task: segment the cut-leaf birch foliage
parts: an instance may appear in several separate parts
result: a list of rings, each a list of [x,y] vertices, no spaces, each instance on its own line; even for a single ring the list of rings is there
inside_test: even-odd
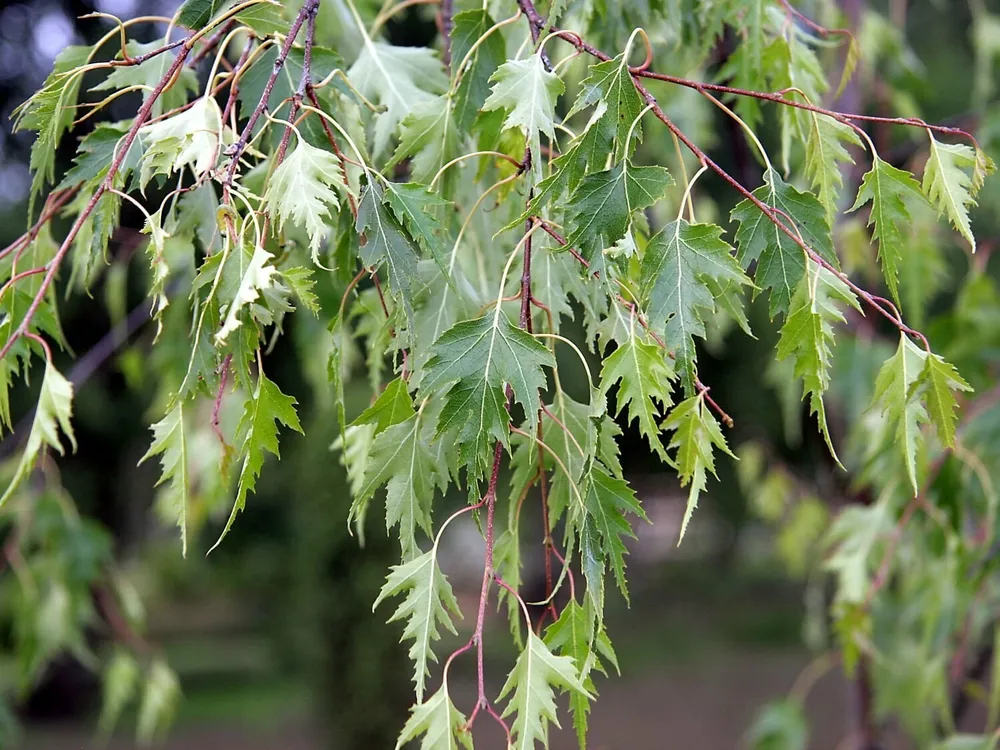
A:
[[[864,175],[855,203],[850,210],[854,211],[870,202],[871,208],[868,222],[873,228],[873,237],[879,244],[879,255],[886,284],[895,300],[899,302],[899,290],[898,286],[899,270],[904,261],[907,239],[912,228],[913,213],[916,207],[926,203],[919,185],[910,173],[892,166],[875,155],[871,171]]]
[[[71,420],[72,412],[73,386],[51,363],[47,361],[34,417],[25,447],[14,474],[0,499],[0,508],[4,505],[18,487],[30,473],[41,449],[47,446],[63,456],[65,450],[60,432],[68,439],[74,452],[77,446]]]
[[[514,716],[511,728],[513,739],[513,747],[517,750],[534,750],[537,743],[548,747],[548,729],[550,723],[560,726],[556,712],[555,688],[560,688],[590,698],[590,694],[582,684],[577,667],[570,656],[556,656],[534,632],[529,631],[527,642],[499,695],[499,701],[510,696],[502,716]]]
[[[190,165],[196,176],[200,176],[215,166],[214,160],[219,155],[219,139],[223,129],[222,114],[216,101],[211,97],[199,97],[191,108],[144,127],[139,132],[140,141],[146,145],[141,164],[140,186],[144,189],[156,174],[169,175]]]
[[[235,297],[228,307],[228,311],[221,327],[215,337],[216,344],[223,344],[227,339],[242,323],[239,317],[240,311],[245,307],[252,304],[260,298],[261,294],[271,286],[277,270],[273,265],[267,263],[274,257],[262,247],[256,247],[238,287]]]
[[[435,487],[445,483],[445,478],[440,476],[429,447],[422,432],[422,413],[417,413],[402,422],[393,425],[378,433],[371,447],[367,462],[363,487],[357,495],[350,515],[356,516],[379,488],[386,485],[386,526],[388,530],[398,525],[403,560],[410,560],[418,554],[416,531],[419,526],[427,535],[432,535],[431,518],[431,504]]]
[[[714,451],[718,449],[735,459],[735,455],[729,449],[718,422],[708,409],[703,392],[678,404],[670,413],[663,425],[665,429],[675,431],[668,448],[677,450],[674,457],[682,487],[689,487],[687,505],[679,533],[678,544],[682,541],[700,496],[706,487],[708,472],[715,476],[715,464]]]
[[[766,289],[770,292],[769,307],[771,318],[787,312],[792,298],[805,272],[806,254],[796,239],[800,238],[805,245],[829,263],[837,266],[837,258],[824,208],[813,194],[801,191],[784,181],[776,171],[770,169],[764,176],[765,184],[753,191],[753,196],[766,205],[781,212],[777,217],[767,215],[748,199],[744,200],[733,209],[731,217],[740,224],[735,235],[739,260],[745,269],[756,260],[756,269],[754,274],[755,290]],[[791,218],[793,226],[787,227],[791,236],[779,227],[775,221],[788,222],[787,216]]]
[[[428,700],[412,707],[411,714],[402,731],[396,746],[396,750],[401,750],[406,743],[420,739],[420,750],[459,750],[459,746],[468,750],[473,750],[472,734],[465,728],[466,718],[455,706],[448,692],[447,684],[443,684]]]
[[[402,565],[394,566],[376,600],[373,609],[389,597],[403,595],[403,600],[389,619],[389,623],[406,619],[402,640],[413,640],[408,653],[415,666],[414,679],[418,704],[422,703],[430,661],[438,661],[432,650],[433,643],[441,638],[440,627],[456,634],[452,618],[461,614],[450,583],[439,567],[436,547]]]
[[[653,344],[642,341],[634,329],[634,322],[626,342],[618,346],[604,361],[601,373],[601,389],[605,395],[618,383],[615,412],[620,415],[627,406],[629,424],[637,420],[639,429],[649,442],[651,448],[666,461],[667,453],[661,441],[657,419],[673,404],[671,380],[674,376],[673,368],[662,349]]]
[[[160,455],[161,475],[157,485],[169,482],[168,505],[176,511],[181,535],[182,552],[186,557],[187,545],[187,510],[189,505],[191,485],[191,463],[189,458],[190,440],[184,414],[185,406],[183,401],[179,401],[167,414],[164,418],[152,426],[153,441],[147,452],[140,461],[140,464],[153,456]]]
[[[504,128],[519,128],[524,134],[530,147],[532,162],[532,173],[536,182],[541,181],[543,174],[543,162],[540,146],[542,133],[550,139],[555,139],[555,107],[558,97],[564,90],[564,84],[558,76],[546,70],[540,55],[532,54],[527,59],[507,61],[491,76],[492,92],[483,105],[484,110],[502,109],[508,112],[504,122]]]
[[[792,356],[794,363],[794,376],[803,381],[803,398],[808,394],[812,414],[816,416],[820,431],[832,456],[838,461],[827,423],[826,409],[823,398],[830,385],[832,364],[832,349],[834,342],[834,325],[846,322],[840,306],[849,306],[861,311],[855,296],[841,279],[814,261],[810,260],[803,278],[792,300],[786,321],[782,327],[776,353],[779,361]]]
[[[268,454],[296,451],[297,401],[266,376],[296,361],[316,394],[313,420],[338,419],[340,452],[353,500],[345,518],[360,540],[384,527],[400,551],[375,604],[391,599],[412,667],[415,701],[396,745],[470,750],[476,718],[500,719],[512,748],[538,750],[567,704],[582,749],[599,671],[617,664],[603,616],[609,578],[627,599],[626,556],[646,509],[629,482],[623,428],[633,429],[689,492],[679,536],[684,537],[726,442],[731,409],[744,435],[761,433],[752,409],[769,407],[767,385],[779,391],[787,420],[798,424],[806,397],[830,454],[842,453],[850,477],[767,466],[786,451],[762,448],[746,490],[767,499],[778,551],[793,572],[831,572],[834,629],[847,672],[871,643],[887,650],[873,665],[873,706],[902,729],[913,723],[884,684],[879,664],[904,662],[914,627],[934,635],[934,685],[947,705],[945,666],[966,645],[991,644],[989,586],[972,598],[968,570],[988,570],[992,546],[966,537],[995,514],[997,295],[981,262],[949,278],[948,246],[929,227],[939,213],[975,248],[970,209],[993,166],[994,127],[976,136],[879,111],[879,123],[818,108],[839,106],[824,65],[846,55],[840,91],[854,72],[911,64],[902,29],[870,11],[854,37],[823,32],[787,4],[764,0],[614,3],[514,2],[496,19],[484,8],[390,3],[185,0],[165,40],[137,44],[131,23],[113,24],[99,46],[63,50],[40,91],[16,111],[16,127],[35,130],[27,234],[0,252],[0,424],[12,428],[9,387],[29,374],[46,338],[68,355],[82,317],[64,338],[58,313],[63,294],[104,286],[114,321],[128,320],[119,284],[129,263],[149,261],[145,283],[157,335],[132,337],[120,361],[129,384],[144,382],[144,363],[155,362],[157,403],[148,458],[160,459],[159,514],[180,527],[182,552],[221,505],[231,510],[220,543],[256,488]],[[75,440],[69,419],[74,387],[46,360],[37,413],[0,504],[12,549],[10,582],[26,604],[17,643],[41,642],[29,678],[62,649],[82,645],[92,590],[117,592],[110,554],[95,555],[94,525],[76,515],[42,452],[58,453]],[[161,662],[130,651],[107,668],[106,730],[136,693],[140,736],[160,735],[180,699],[178,678]],[[747,292],[767,294],[778,347],[739,372],[768,372],[768,382],[729,388],[728,369],[709,368],[699,338],[714,355],[748,329]],[[462,524],[486,537],[469,570],[484,581],[471,636],[448,656],[440,650],[457,633],[458,597],[439,564],[439,549]],[[924,130],[922,183],[858,135],[890,127],[900,141]],[[753,741],[806,742],[797,699],[762,713]],[[518,655],[498,697],[491,662],[495,604],[506,610]],[[702,82],[665,75],[717,69],[719,93],[748,126],[724,131]],[[525,611],[534,551],[552,556],[542,624]],[[412,20],[434,16],[450,34],[407,48],[385,42]],[[852,160],[869,164],[850,211],[866,210],[868,223],[845,230],[843,184]],[[727,172],[743,134],[765,168],[763,178]],[[817,498],[863,486],[872,500],[828,515]],[[482,663],[479,701],[453,688],[456,673]],[[748,129],[774,122],[780,173]],[[60,518],[58,553],[78,581],[52,570],[50,516]],[[20,569],[47,573],[35,608]],[[742,197],[731,213],[734,237],[707,217]],[[74,127],[75,158],[61,176],[55,170]],[[898,76],[887,76],[884,102],[904,101]],[[894,305],[858,284],[879,284],[878,263]],[[951,617],[943,596],[968,604],[968,617]],[[724,32],[730,58],[718,66],[714,56]],[[875,616],[887,611],[917,612],[921,621]],[[941,748],[980,740],[942,736]],[[24,481],[37,462],[46,469],[37,482]],[[247,130],[236,156],[224,148]],[[883,341],[902,331],[895,355]],[[913,607],[912,591],[934,605]]]
[[[732,248],[721,239],[722,229],[716,225],[692,224],[678,218],[650,239],[644,253],[641,272],[643,295],[650,324],[664,331],[664,339],[680,367],[686,392],[693,393],[695,388],[696,355],[694,337],[706,337],[704,317],[714,314],[717,300],[710,283],[717,289],[750,284],[732,254]]]
[[[310,237],[310,248],[314,262],[318,264],[318,254],[323,240],[327,233],[331,207],[335,211],[340,207],[338,191],[346,191],[339,159],[331,152],[315,147],[300,139],[295,147],[274,171],[264,197],[266,208],[277,217],[279,228],[288,222],[304,227]]]
[[[243,459],[238,477],[236,499],[229,518],[222,533],[213,548],[219,544],[229,531],[237,515],[245,506],[247,493],[254,490],[263,465],[266,451],[279,458],[278,430],[279,424],[302,434],[304,434],[295,409],[296,399],[282,393],[278,386],[266,377],[263,372],[259,372],[255,391],[245,405],[243,414],[237,427],[237,436],[241,442],[240,449]]]
[[[977,163],[977,153],[969,146],[962,144],[947,144],[939,142],[929,132],[930,146],[930,153],[925,167],[922,188],[928,198],[970,244],[974,253],[976,249],[976,241],[971,229],[969,208],[976,205],[973,173],[965,170],[975,170]]]
[[[917,453],[924,441],[920,426],[928,421],[928,415],[917,391],[920,377],[927,354],[911,341],[905,334],[901,334],[896,353],[884,363],[876,379],[873,403],[878,405],[893,431],[895,442],[902,454],[908,479],[914,496],[919,490],[917,471]]]
[[[348,77],[362,95],[384,107],[382,112],[375,115],[373,155],[377,157],[384,154],[400,122],[420,105],[428,102],[447,88],[448,81],[441,64],[432,50],[420,47],[400,47],[372,41],[365,33],[362,51],[347,72]]]

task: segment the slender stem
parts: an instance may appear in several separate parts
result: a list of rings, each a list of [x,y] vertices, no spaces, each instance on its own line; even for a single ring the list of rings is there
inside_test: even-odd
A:
[[[335,154],[340,161],[340,167],[344,183],[348,188],[347,193],[350,209],[353,215],[356,219],[358,211],[357,204],[353,194],[349,188],[349,179],[346,164],[347,159],[336,140],[325,118],[320,117],[320,121],[325,134]],[[307,86],[306,94],[313,106],[318,110],[323,110],[314,89],[311,84]]]
[[[714,91],[735,96],[754,98],[814,112],[831,117],[851,127],[851,121],[862,121],[915,127],[965,138],[978,146],[976,139],[969,133],[963,129],[930,124],[919,118],[897,117],[881,117],[836,111],[808,103],[786,98],[783,92],[769,93],[698,81],[656,72],[640,66],[629,68],[634,78],[639,77],[664,81],[700,91]],[[576,48],[602,61],[609,61],[611,57],[585,42],[579,35],[573,32],[552,27],[551,32]],[[540,19],[530,0],[518,0],[519,5],[532,22],[532,29],[536,28],[536,21],[532,20],[533,16],[544,28],[544,20]],[[643,91],[637,81],[637,88]]]
[[[285,128],[277,151],[274,160],[274,168],[280,165],[285,156],[293,128],[292,124],[302,105],[302,101],[311,85],[311,72],[312,54],[314,42],[316,16],[318,12],[318,2],[306,5],[309,9],[306,15],[306,35],[304,47],[303,69],[298,86],[292,97],[288,117],[288,124]],[[263,100],[267,100],[266,95]]]
[[[440,16],[441,34],[443,47],[442,54],[442,60],[445,66],[450,72],[451,64],[451,36],[453,29],[454,0],[441,0],[440,11]]]
[[[223,182],[226,199],[232,185],[240,157],[250,141],[255,125],[268,105],[271,94],[293,44],[303,24],[309,16],[315,16],[319,5],[319,0],[308,0],[301,9],[290,27],[289,32],[277,56],[261,97],[258,103],[252,112],[238,140],[227,149],[226,155],[231,157],[231,161]]]
[[[177,48],[184,44],[189,40],[185,37],[143,54],[133,57],[128,56],[124,46],[121,51],[123,56],[123,60],[113,60],[109,61],[108,65],[113,68],[122,67],[127,67],[139,65],[166,52]],[[121,32],[124,36],[124,27]]]
[[[789,227],[781,218],[778,211],[764,203],[712,159],[678,128],[659,106],[656,99],[639,81],[640,77],[654,78],[698,89],[721,90],[736,94],[751,95],[834,116],[839,113],[785,99],[779,95],[772,95],[715,85],[707,85],[661,74],[655,74],[648,70],[634,70],[631,75],[636,89],[658,119],[703,163],[714,171],[766,216],[778,229],[789,237],[814,261],[834,274],[871,307],[893,323],[900,331],[920,340],[926,350],[930,351],[929,343],[923,334],[907,326],[887,300],[871,294],[858,286],[845,274],[807,245],[793,227]],[[609,61],[611,57],[588,44],[576,33],[553,29],[553,33],[579,49],[603,61]],[[875,118],[875,121],[888,121],[922,127],[932,130],[939,129],[921,121],[904,118]],[[531,20],[533,8],[530,0],[519,0],[519,4]],[[971,135],[957,129],[947,128],[940,131],[966,136],[975,142]],[[874,119],[855,115],[842,115],[851,119]],[[538,18],[536,10],[533,15]]]
[[[0,251],[0,259],[6,257],[9,253],[29,245],[37,236],[45,224],[53,218],[59,211],[77,192],[78,185],[57,193],[53,193],[37,222],[26,232]]]
[[[546,597],[549,601],[548,610],[556,621],[558,617],[552,597],[553,589],[552,563],[553,541],[551,536],[548,506],[548,483],[544,463],[544,454],[539,450],[538,455],[538,470],[541,505],[541,511],[543,530],[544,566],[546,590]],[[537,434],[539,441],[543,440],[543,430],[542,421],[538,420]]]
[[[18,281],[24,278],[43,273],[48,269],[44,266],[40,266],[16,273],[0,287],[0,300],[2,300],[7,291]]]
[[[857,717],[857,750],[882,750],[879,727],[875,716],[874,691],[872,683],[870,657],[866,654],[861,654],[857,668],[857,673],[853,684],[855,697],[855,709]]]
[[[485,497],[487,512],[485,535],[484,567],[480,598],[475,629],[470,642],[475,644],[477,652],[477,703],[467,722],[467,727],[471,727],[479,710],[489,706],[485,688],[483,649],[483,633],[490,583],[494,576],[493,560],[494,546],[494,523],[496,492],[504,444],[498,440],[495,446],[493,463],[488,488]]]
[[[226,388],[232,357],[232,353],[228,353],[222,364],[221,369],[220,381],[212,412],[211,422],[212,428],[224,449],[228,448],[226,442],[220,428],[220,411]]]
[[[533,229],[535,222],[530,216],[525,222],[525,237],[521,283],[521,302],[519,322],[519,327],[530,333],[532,332],[532,324],[530,310],[532,297],[531,284],[532,240]],[[528,199],[529,205],[534,193],[533,189],[529,191]]]
[[[236,25],[236,19],[232,19],[224,24],[211,35],[196,55],[192,57],[189,63],[190,67],[195,67],[211,53]]]
[[[529,21],[529,27],[533,45],[538,43],[541,32],[545,27],[545,21],[539,14],[531,0],[518,0],[518,5]],[[552,71],[552,66],[551,61],[547,53],[543,48],[540,54],[545,70]]]

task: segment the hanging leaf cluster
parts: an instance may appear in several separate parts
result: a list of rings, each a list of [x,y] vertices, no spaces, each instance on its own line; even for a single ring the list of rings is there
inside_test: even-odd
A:
[[[786,3],[754,0],[635,3],[576,2],[442,3],[451,33],[433,48],[394,46],[384,25],[399,8],[345,0],[342,13],[320,2],[185,0],[163,40],[115,49],[117,30],[92,47],[65,49],[43,87],[16,111],[16,127],[33,131],[30,231],[0,255],[0,423],[12,428],[8,390],[43,367],[34,421],[0,500],[0,513],[33,502],[30,476],[46,452],[73,449],[73,384],[56,368],[63,348],[57,289],[88,290],[107,270],[125,211],[143,215],[154,358],[165,352],[147,460],[159,462],[159,508],[178,527],[183,553],[201,544],[208,523],[219,543],[253,504],[259,478],[293,432],[303,432],[295,396],[284,391],[271,352],[290,328],[309,325],[309,353],[329,378],[318,387],[337,404],[341,436],[335,445],[354,492],[346,518],[363,537],[384,522],[400,553],[376,602],[409,647],[416,701],[398,740],[430,748],[473,747],[472,726],[487,713],[502,725],[513,748],[545,747],[565,693],[582,748],[599,673],[618,665],[603,615],[610,589],[628,599],[626,560],[635,524],[648,522],[642,499],[627,482],[618,449],[623,429],[636,430],[687,494],[678,543],[695,527],[720,461],[734,460],[730,418],[701,356],[710,340],[727,333],[755,339],[797,409],[801,398],[838,471],[877,498],[838,517],[826,537],[826,568],[838,580],[834,609],[846,663],[871,637],[870,595],[882,533],[913,503],[924,504],[942,464],[968,453],[966,416],[983,368],[968,351],[936,349],[912,323],[926,314],[914,263],[934,264],[937,250],[919,250],[914,227],[923,225],[976,251],[972,210],[994,164],[971,135],[913,120],[889,118],[925,155],[920,176],[876,148],[863,118],[825,108],[837,87],[826,72],[833,36]],[[475,513],[486,537],[482,597],[471,640],[448,656],[440,645],[463,615],[438,555],[451,519]],[[139,729],[148,738],[160,731],[179,695],[175,677],[162,662],[141,664],[125,649],[108,664],[105,726],[110,729],[146,674]],[[458,707],[447,683],[452,659],[482,660],[484,616],[504,600],[519,653],[498,695],[486,694],[481,673],[477,703]],[[761,164],[753,184],[742,184],[709,156],[678,103],[689,93],[732,120]],[[576,574],[576,585],[539,622],[529,617],[520,589],[523,547],[536,539],[521,516],[526,503],[544,504],[544,553],[556,566],[555,588]],[[77,591],[39,592],[35,616],[57,610],[67,629],[32,658],[76,647],[88,615]],[[881,362],[859,366],[848,433],[831,415],[831,400],[844,399],[843,357],[858,355],[877,324]],[[840,229],[856,211],[881,279],[854,274]],[[76,125],[127,93],[139,98],[135,117],[86,130]],[[796,705],[767,713],[756,736],[802,735]],[[349,419],[345,384],[363,370],[372,389],[371,406]],[[819,540],[824,524],[803,500],[788,523]],[[54,152],[78,138],[75,164],[56,182]],[[848,32],[842,90],[858,63],[858,43]],[[723,37],[736,42],[723,67],[712,68],[713,50]],[[707,185],[724,184],[731,211],[719,210]],[[71,222],[59,239],[50,226],[55,215]],[[748,486],[761,493],[766,473],[761,467]],[[751,315],[758,297],[766,298],[766,316]],[[844,176],[861,164],[857,186]]]

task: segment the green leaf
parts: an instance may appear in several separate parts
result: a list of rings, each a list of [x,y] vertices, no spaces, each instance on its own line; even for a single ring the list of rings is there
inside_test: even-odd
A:
[[[412,707],[411,714],[402,731],[395,749],[399,750],[408,742],[414,741],[423,734],[419,750],[458,750],[459,743],[468,750],[473,750],[472,734],[465,728],[466,717],[456,709],[448,693],[448,687],[445,683],[425,702]]]
[[[588,716],[595,691],[591,674],[596,670],[604,673],[605,671],[595,650],[595,638],[600,638],[595,633],[595,618],[582,606],[572,599],[563,609],[557,621],[546,628],[544,639],[547,646],[559,655],[572,657],[580,676],[580,681],[588,693],[571,691],[569,698],[575,728],[580,747],[585,749],[587,745]]]
[[[515,400],[523,406],[528,427],[533,428],[540,405],[538,391],[545,388],[546,380],[542,367],[555,367],[555,360],[551,352],[530,334],[513,325],[500,306],[496,306],[495,311],[477,319],[459,322],[443,334],[433,346],[433,354],[426,364],[420,386],[423,391],[431,393],[450,383],[459,382],[449,391],[445,409],[463,410],[472,418],[471,405],[458,405],[467,398],[466,393],[478,383],[484,383],[486,388],[501,390],[507,383],[512,387]]]
[[[625,578],[625,556],[628,552],[623,541],[625,537],[636,538],[626,514],[630,513],[643,520],[649,521],[630,486],[622,479],[611,476],[596,464],[590,472],[587,493],[585,499],[587,514],[584,524],[591,524],[598,535],[602,569],[606,563],[610,566],[623,597],[629,602],[627,586]]]
[[[682,541],[689,522],[697,505],[698,498],[706,485],[708,471],[715,475],[714,460],[714,447],[735,458],[729,449],[718,423],[709,410],[703,393],[685,400],[673,408],[663,427],[675,432],[668,447],[676,450],[675,458],[682,487],[690,486],[687,505],[679,536],[678,545]]]
[[[923,440],[919,424],[927,422],[928,416],[924,406],[914,392],[928,355],[908,339],[905,334],[901,334],[899,345],[895,354],[884,363],[877,376],[872,405],[878,407],[894,431],[895,441],[903,457],[908,478],[915,495],[918,491],[916,464],[916,454]]]
[[[71,421],[73,393],[73,386],[51,363],[47,361],[33,421],[21,458],[10,482],[0,499],[0,508],[4,505],[17,488],[29,475],[43,446],[48,446],[61,455],[66,454],[59,432],[68,437],[74,453],[77,447]]]
[[[555,529],[567,508],[574,506],[579,513],[573,513],[576,518],[585,510],[582,495],[586,490],[584,474],[593,464],[598,448],[598,434],[595,413],[604,413],[605,403],[599,400],[596,404],[578,402],[568,396],[562,389],[557,387],[553,401],[541,414],[541,426],[546,445],[552,451],[544,450],[541,457],[545,467],[555,470],[548,492],[549,518],[550,529]],[[524,439],[518,454],[527,454],[526,475],[521,477],[522,486],[518,488],[518,494],[526,488],[534,473],[530,468],[531,464],[538,465],[538,449],[534,441]]]
[[[630,73],[626,56],[622,54],[612,60],[595,64],[590,67],[590,74],[581,84],[581,90],[575,103],[567,118],[591,105],[598,105],[595,115],[596,122],[589,124],[587,133],[588,137],[587,150],[603,155],[611,153],[613,160],[617,161],[631,156],[625,144],[630,128],[642,111],[643,103]],[[642,129],[637,124],[632,135],[634,143],[642,140]]]
[[[518,750],[534,750],[536,743],[548,746],[548,722],[560,727],[556,712],[554,687],[559,687],[590,698],[590,694],[580,680],[578,669],[570,656],[555,656],[534,632],[529,632],[527,643],[499,695],[498,701],[512,693],[502,715],[506,717],[512,714],[516,717],[512,724],[512,748]]]
[[[567,245],[578,247],[584,256],[592,262],[605,250],[623,238],[630,224],[633,212],[650,207],[663,197],[673,181],[666,168],[655,166],[634,167],[627,158],[611,169],[587,175],[573,193],[567,210],[570,224],[574,228],[567,238]]]
[[[300,141],[273,172],[264,197],[264,208],[275,216],[280,230],[286,221],[305,228],[310,238],[310,248],[314,263],[318,264],[318,252],[327,233],[331,207],[335,210],[339,209],[338,191],[346,191],[340,161],[334,154]]]
[[[540,137],[543,133],[550,139],[555,139],[555,106],[559,96],[565,88],[561,79],[555,74],[546,70],[539,54],[533,54],[523,60],[508,60],[491,76],[492,90],[482,107],[486,111],[502,109],[508,112],[503,125],[504,129],[516,128],[525,134],[532,156],[532,170],[535,183],[540,182],[543,176],[543,161],[540,148]]]
[[[139,666],[132,654],[118,646],[103,672],[103,697],[99,728],[102,737],[109,738],[123,711],[133,698],[138,687],[140,676]]]
[[[446,477],[440,477],[426,437],[422,430],[422,415],[418,413],[378,433],[371,447],[366,466],[364,483],[351,509],[351,518],[355,518],[379,487],[386,484],[386,524],[387,530],[398,524],[403,560],[412,560],[419,552],[416,540],[416,527],[422,528],[428,535],[432,535],[431,506],[435,485],[446,483]]]
[[[349,79],[362,95],[384,106],[385,110],[376,116],[374,139],[374,155],[377,157],[384,153],[398,124],[419,105],[426,103],[445,91],[448,81],[441,63],[430,49],[419,47],[400,47],[372,41],[365,36],[364,45],[358,57],[347,73]]]
[[[262,99],[279,53],[280,45],[271,45],[259,55],[254,55],[252,64],[240,74],[238,99],[242,113],[252,111]],[[297,89],[301,79],[304,65],[304,48],[292,47],[272,88],[267,104],[267,111],[274,116],[282,116],[280,110],[283,103],[287,104]],[[311,77],[314,83],[327,79],[336,69],[343,69],[344,63],[340,55],[332,50],[315,44],[312,50]],[[330,86],[346,93],[350,91],[339,79],[334,78]],[[255,134],[268,123],[262,116],[255,127]],[[302,131],[304,135],[310,132],[309,120],[317,118],[309,118],[303,124]],[[321,102],[325,102],[324,89],[315,91]],[[289,24],[285,23],[281,31],[282,35],[287,32]],[[254,6],[243,13],[252,11],[254,7],[269,7],[265,6]]]
[[[659,436],[658,419],[673,403],[671,381],[675,375],[663,349],[653,344],[643,342],[632,329],[625,343],[619,345],[613,353],[604,360],[601,373],[601,391],[605,396],[616,383],[620,383],[616,397],[616,414],[620,414],[627,404],[629,423],[638,419],[640,433],[645,436],[653,450],[664,460],[669,460]]]
[[[374,425],[376,434],[392,426],[408,420],[416,414],[406,383],[402,378],[396,378],[388,384],[373,404],[370,406],[351,423],[352,426],[367,425]]]
[[[957,418],[956,410],[957,406],[954,391],[958,390],[968,392],[974,389],[963,379],[954,366],[935,354],[928,354],[924,360],[924,365],[919,380],[925,387],[924,395],[930,420],[934,424],[943,443],[949,447],[954,447]]]
[[[803,397],[810,396],[811,413],[816,415],[820,430],[834,459],[838,461],[828,429],[823,396],[830,385],[832,363],[831,350],[834,342],[833,325],[846,321],[837,303],[861,309],[855,296],[840,278],[810,259],[807,271],[793,297],[777,346],[777,359],[783,360],[791,356],[794,360],[794,377],[803,379]]]
[[[136,733],[140,743],[148,744],[165,733],[174,716],[181,694],[179,681],[176,675],[165,662],[157,658],[150,668],[138,713]]]
[[[667,348],[673,352],[682,372],[686,391],[693,394],[696,380],[696,354],[694,336],[706,337],[704,317],[716,313],[715,296],[709,284],[725,289],[731,285],[740,286],[749,282],[733,255],[731,246],[721,239],[722,228],[711,224],[691,224],[679,218],[649,239],[641,265],[641,288],[649,324],[662,328]]]
[[[286,395],[260,371],[252,398],[246,402],[243,414],[237,427],[237,435],[241,436],[241,452],[244,458],[239,474],[236,499],[229,518],[222,533],[212,549],[218,546],[231,528],[238,513],[244,508],[247,493],[255,488],[264,461],[265,451],[279,458],[278,424],[304,434],[295,410],[296,399]]]
[[[179,400],[164,418],[152,426],[153,441],[147,452],[140,460],[140,464],[153,456],[160,455],[161,473],[157,486],[165,482],[170,481],[167,504],[177,512],[177,523],[181,531],[182,553],[186,557],[187,545],[187,511],[190,503],[192,480],[191,459],[189,455],[191,437],[189,427],[185,424],[184,409],[184,402]]]
[[[738,248],[738,257],[744,268],[757,261],[754,277],[758,287],[770,290],[770,314],[772,318],[781,313],[787,313],[791,299],[805,272],[806,254],[797,242],[780,229],[747,198],[733,209],[731,217],[740,224],[735,237]],[[787,224],[786,216],[794,218],[794,226],[789,227],[794,235],[798,231],[807,246],[828,262],[837,266],[837,257],[833,246],[831,232],[824,208],[813,194],[800,191],[782,180],[775,170],[765,173],[765,184],[753,192],[754,197],[766,205],[782,211],[781,221]]]
[[[360,249],[362,261],[366,266],[373,267],[384,261],[388,267],[390,284],[401,294],[408,317],[412,318],[412,301],[411,282],[416,278],[417,264],[419,253],[416,247],[384,204],[384,190],[378,182],[371,182],[363,193],[358,209],[356,230],[364,233],[365,241]]]
[[[232,0],[186,0],[177,11],[176,18],[177,23],[194,31],[199,31],[209,24],[211,20],[225,8],[232,4]]]
[[[879,254],[886,283],[894,299],[899,302],[898,278],[904,255],[904,250],[908,249],[914,210],[927,203],[920,191],[920,186],[909,172],[893,167],[875,155],[872,169],[864,176],[855,202],[850,210],[854,211],[870,201],[872,205],[868,225],[874,225],[873,236],[879,243]]]
[[[313,276],[313,269],[298,266],[281,271],[281,277],[288,285],[298,298],[302,305],[314,315],[318,316],[320,312],[319,300],[313,290],[316,282]]]
[[[388,597],[402,595],[403,599],[388,622],[394,622],[405,619],[406,623],[401,640],[412,640],[409,653],[415,667],[414,679],[418,704],[422,703],[430,661],[437,661],[432,649],[433,643],[441,638],[440,627],[456,634],[451,615],[461,616],[451,585],[439,566],[436,557],[438,548],[434,548],[402,565],[393,566],[389,575],[374,604],[373,609]]]
[[[239,12],[236,16],[237,22],[251,29],[261,39],[276,34],[286,34],[291,23],[282,15],[282,8],[275,0],[274,2],[260,3],[249,7]],[[314,75],[314,80],[318,81],[322,78]]]
[[[973,175],[977,162],[976,152],[969,146],[962,144],[946,144],[938,142],[929,132],[930,150],[923,177],[922,190],[931,202],[969,242],[974,253],[976,248],[976,242],[972,232],[969,216],[969,208],[976,205]],[[965,169],[972,169],[973,173],[966,172]]]
[[[494,21],[485,9],[475,9],[456,13],[453,18],[454,25],[451,36],[453,68],[453,75],[461,77],[454,99],[455,119],[460,129],[468,131],[490,93],[490,77],[507,60],[503,34],[494,32],[476,47],[462,71],[458,68],[484,33],[494,26]]]
[[[92,49],[84,46],[68,46],[62,50],[56,58],[52,70],[39,91],[15,110],[14,130],[28,129],[36,131],[38,135],[31,148],[30,167],[32,174],[31,203],[46,184],[53,181],[57,150],[63,134],[71,128],[76,115],[76,105],[82,76],[73,72],[88,62]]]
[[[485,378],[481,379],[466,378],[455,384],[449,392],[438,420],[437,437],[447,436],[457,446],[457,458],[460,464],[470,467],[475,475],[482,476],[487,472],[491,464],[496,441],[500,441],[505,447],[509,447],[509,427],[510,417],[507,411],[505,396],[502,387],[490,385]]]
[[[441,96],[418,104],[401,122],[399,144],[391,159],[386,165],[386,169],[390,169],[407,157],[411,157],[411,173],[417,182],[430,183],[440,169],[459,154],[460,135],[449,96]]]
[[[88,181],[101,179],[107,174],[121,141],[129,129],[123,124],[101,123],[81,140],[73,165],[66,173],[55,189],[60,190]],[[134,144],[118,171],[123,177],[137,165],[140,150]]]
[[[748,737],[750,750],[807,750],[809,735],[809,727],[801,704],[792,698],[769,703],[759,712],[750,729]]]
[[[843,183],[842,165],[855,163],[843,144],[862,146],[861,141],[853,129],[847,125],[820,113],[808,111],[808,135],[805,148],[805,174],[816,193],[818,199],[825,209],[827,221],[831,226],[838,211],[839,194]]]
[[[445,230],[436,215],[439,209],[453,209],[453,204],[439,197],[420,184],[386,182],[383,200],[389,207],[398,221],[402,223],[419,246],[430,254],[450,284],[451,280],[444,258],[445,250]]]

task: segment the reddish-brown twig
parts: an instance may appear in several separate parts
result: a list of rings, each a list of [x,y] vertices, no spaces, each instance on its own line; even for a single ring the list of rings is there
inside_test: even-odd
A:
[[[307,0],[296,16],[290,27],[285,40],[280,49],[259,101],[251,113],[245,126],[237,141],[232,144],[224,153],[232,159],[223,180],[224,194],[231,188],[239,161],[250,140],[257,122],[267,107],[276,82],[294,42],[302,26],[310,16],[314,16],[318,8],[319,0]]]

